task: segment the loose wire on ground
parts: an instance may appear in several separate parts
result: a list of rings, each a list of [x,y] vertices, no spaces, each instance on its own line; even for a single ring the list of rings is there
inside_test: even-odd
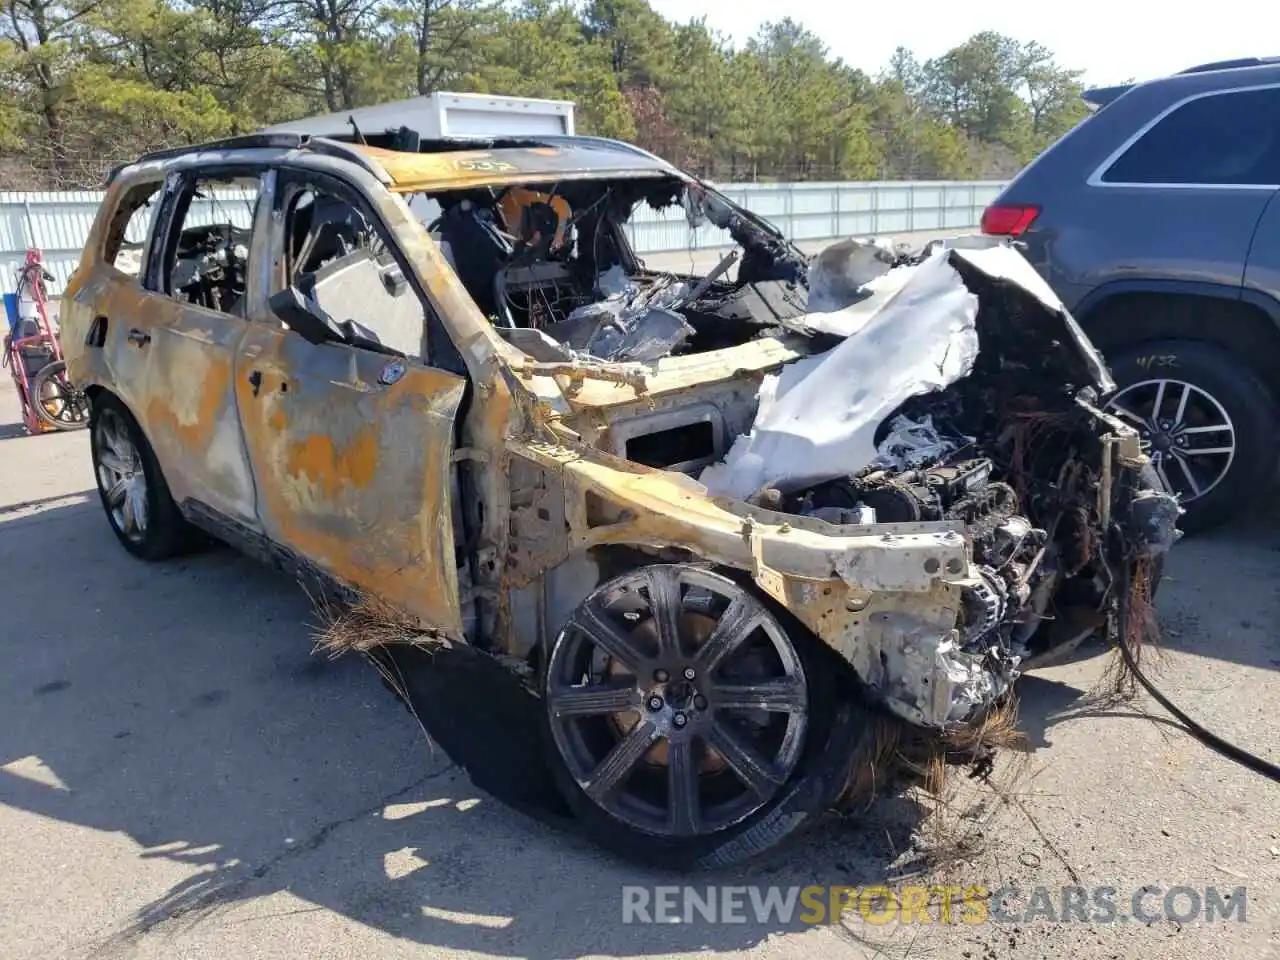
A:
[[[1214,751],[1246,768],[1275,782],[1280,782],[1280,766],[1264,759],[1236,745],[1213,733],[1189,716],[1169,700],[1141,671],[1128,640],[1128,596],[1130,583],[1129,563],[1126,557],[1120,564],[1120,598],[1118,621],[1118,642],[1125,665],[1145,691],[1180,723],[1189,734]]]

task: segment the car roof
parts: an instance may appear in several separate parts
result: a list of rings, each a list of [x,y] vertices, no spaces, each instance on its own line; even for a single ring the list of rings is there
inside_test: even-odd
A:
[[[620,177],[644,177],[683,176],[671,165],[652,155],[612,141],[594,141],[575,138],[574,142],[544,142],[529,145],[432,151],[407,152],[366,145],[355,145],[355,149],[383,168],[392,180],[391,188],[399,192],[427,192],[508,183]]]
[[[1094,108],[1101,108],[1139,86],[1154,86],[1195,87],[1197,93],[1202,90],[1229,89],[1240,86],[1271,82],[1274,75],[1280,71],[1280,57],[1251,57],[1200,64],[1167,76],[1144,82],[1135,82],[1089,89],[1082,92],[1081,98]]]
[[[406,193],[431,192],[510,183],[622,177],[687,177],[662,159],[634,145],[604,138],[569,136],[444,138],[424,141],[413,135],[408,141],[417,149],[406,149],[405,130],[383,134],[345,138],[318,137],[297,133],[270,133],[238,137],[150,153],[114,169],[107,179],[110,184],[125,168],[144,163],[177,161],[201,153],[218,153],[223,162],[235,151],[268,149],[306,151],[353,161],[379,177],[393,190]]]

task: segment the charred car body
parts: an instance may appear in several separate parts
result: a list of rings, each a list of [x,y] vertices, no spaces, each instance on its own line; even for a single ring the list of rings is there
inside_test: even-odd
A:
[[[974,237],[908,255],[847,241],[810,262],[769,225],[655,157],[624,144],[583,138],[466,142],[422,141],[403,129],[357,145],[290,135],[261,136],[146,157],[115,175],[62,311],[73,376],[93,400],[92,449],[104,507],[118,538],[135,555],[157,559],[177,549],[192,526],[405,612],[435,641],[481,649],[524,677],[543,705],[546,758],[572,807],[601,841],[628,853],[674,863],[726,863],[773,845],[838,794],[872,709],[937,738],[971,728],[1000,703],[1026,661],[1107,626],[1132,597],[1118,586],[1172,543],[1178,504],[1154,487],[1136,433],[1095,406],[1113,388],[1100,356],[1012,248]],[[629,247],[623,226],[639,203],[724,228],[739,248],[704,277],[649,271]],[[433,204],[428,224],[411,213],[406,197]]]

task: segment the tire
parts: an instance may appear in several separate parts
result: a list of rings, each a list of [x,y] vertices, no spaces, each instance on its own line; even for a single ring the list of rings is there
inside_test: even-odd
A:
[[[667,869],[686,870],[728,867],[760,855],[811,823],[834,803],[847,781],[851,760],[872,727],[869,717],[840,680],[851,672],[822,643],[731,579],[695,566],[656,564],[607,582],[590,595],[557,638],[547,658],[542,686],[544,755],[556,784],[584,834],[595,843],[636,864]],[[750,598],[755,614],[762,614],[785,633],[804,676],[806,724],[803,743],[786,778],[762,804],[739,819],[700,832],[662,833],[627,822],[590,796],[570,750],[564,746],[566,718],[557,715],[552,689],[567,676],[575,676],[571,660],[565,673],[566,646],[574,642],[574,631],[590,620],[583,611],[622,581],[656,572],[683,571],[698,584],[714,582]],[[690,758],[698,788],[697,817],[716,809],[701,800],[737,779],[727,765],[708,774],[702,768],[716,758],[704,746]],[[640,779],[669,776],[679,732],[673,730],[652,743],[665,751],[665,765],[654,775],[649,752],[630,768],[641,771]],[[659,715],[647,710],[643,680],[630,716],[637,726],[615,733],[618,743]],[[688,703],[702,699],[702,711],[715,714],[715,687],[700,687],[709,697],[689,696]],[[616,723],[623,713],[585,718],[586,722]],[[666,684],[670,707],[676,703],[675,684]],[[693,725],[683,732],[708,743]],[[651,613],[630,635],[635,637],[653,618]],[[761,642],[758,636],[744,643],[744,649]],[[628,778],[619,789],[634,790]],[[698,664],[697,656],[686,656],[686,663]],[[707,673],[719,676],[719,666]],[[601,755],[611,755],[607,744]]]
[[[1107,407],[1144,431],[1144,439],[1166,485],[1180,495],[1185,511],[1179,527],[1187,533],[1205,531],[1237,515],[1270,488],[1279,463],[1275,438],[1280,415],[1274,395],[1245,362],[1219,346],[1199,341],[1170,340],[1148,342],[1111,351],[1106,355],[1119,390],[1107,400]],[[1162,417],[1144,416],[1160,400]],[[1169,432],[1160,429],[1161,424],[1173,424]],[[1181,409],[1182,420],[1174,420]]]
[[[66,431],[81,429],[87,426],[89,421],[89,402],[85,395],[70,384],[66,377],[66,361],[59,361],[45,365],[31,381],[32,404],[40,421],[58,430]],[[56,412],[50,410],[45,399],[46,391],[61,398],[61,408]]]
[[[91,455],[101,502],[112,530],[124,548],[135,556],[148,561],[158,561],[185,551],[195,540],[195,532],[181,515],[173,500],[153,451],[134,417],[123,403],[112,395],[103,393],[91,405],[90,426]]]

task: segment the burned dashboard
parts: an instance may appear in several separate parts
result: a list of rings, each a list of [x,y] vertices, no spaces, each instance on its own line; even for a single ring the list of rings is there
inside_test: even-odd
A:
[[[429,226],[468,292],[503,337],[535,358],[554,361],[581,355],[604,361],[641,362],[737,346],[757,337],[797,328],[792,322],[808,312],[804,256],[745,212],[698,194],[697,216],[719,215],[732,240],[740,245],[701,277],[646,270],[629,243],[625,224],[641,202],[660,209],[693,202],[683,181],[663,180],[590,181],[461,192],[434,197],[442,212]]]

